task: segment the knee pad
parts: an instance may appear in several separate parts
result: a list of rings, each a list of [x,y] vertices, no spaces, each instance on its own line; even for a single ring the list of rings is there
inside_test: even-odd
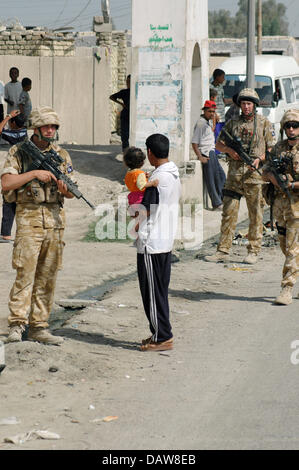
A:
[[[236,192],[232,190],[227,189],[223,189],[223,196],[226,196],[240,201],[241,197],[242,199],[242,194]]]

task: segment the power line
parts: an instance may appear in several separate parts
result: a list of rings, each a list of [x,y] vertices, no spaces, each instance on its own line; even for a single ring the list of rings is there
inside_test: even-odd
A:
[[[69,0],[65,0],[64,5],[62,9],[58,15],[55,21],[54,22],[55,25],[56,23],[61,17],[67,5],[68,1]]]
[[[72,23],[78,18],[80,17],[83,12],[87,9],[90,4],[92,0],[88,0],[87,4],[84,7],[79,13],[79,14],[70,21],[64,24],[62,27],[64,27]]]
[[[98,14],[98,10],[95,11],[91,11],[89,14],[83,15],[80,16],[80,20],[84,20],[92,17]],[[69,17],[65,18],[62,18],[60,22],[70,21]],[[50,27],[55,24],[52,22],[46,24],[48,25],[46,26]]]

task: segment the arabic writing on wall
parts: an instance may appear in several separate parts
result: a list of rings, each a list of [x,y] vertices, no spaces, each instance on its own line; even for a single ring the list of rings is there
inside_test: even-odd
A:
[[[172,28],[172,24],[158,25],[157,26],[150,24],[150,30],[152,34],[152,35],[149,39],[149,44],[154,47],[158,47],[165,44],[169,46],[169,44],[173,45],[173,39],[171,35],[162,34],[166,31],[170,33],[170,29]]]

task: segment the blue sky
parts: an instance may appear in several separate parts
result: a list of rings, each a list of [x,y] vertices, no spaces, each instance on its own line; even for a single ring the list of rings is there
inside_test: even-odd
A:
[[[52,28],[57,28],[65,26],[72,27],[76,30],[86,31],[91,29],[92,21],[93,16],[101,14],[101,0],[0,0],[0,20],[4,21],[16,18],[24,25],[35,25],[46,26]],[[117,29],[131,29],[131,0],[110,0],[111,12]],[[299,37],[299,17],[298,0],[279,0],[287,6],[287,16],[289,23],[289,29],[291,34]],[[238,0],[209,0],[209,10],[228,9],[234,14],[238,8]]]

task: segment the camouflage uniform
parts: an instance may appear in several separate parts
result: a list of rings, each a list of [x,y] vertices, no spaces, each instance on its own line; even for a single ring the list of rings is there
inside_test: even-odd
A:
[[[244,196],[247,203],[249,217],[248,248],[248,252],[257,254],[260,250],[262,238],[262,230],[263,210],[264,202],[262,192],[262,185],[263,181],[260,175],[256,171],[252,171],[243,161],[236,161],[228,156],[228,173],[224,189],[223,208],[220,239],[217,250],[225,253],[229,253],[236,227],[240,202],[240,198]],[[274,134],[271,124],[268,119],[260,115],[256,114],[256,129],[254,137],[252,137],[254,132],[254,120],[247,120],[242,115],[236,120],[231,120],[226,123],[224,129],[233,136],[239,137],[245,150],[249,153],[253,160],[265,154],[266,149],[271,148],[274,144]],[[225,136],[221,132],[218,140],[225,144]]]
[[[14,197],[17,203],[16,212],[16,234],[13,252],[12,265],[16,272],[16,279],[10,293],[9,300],[10,314],[8,320],[9,326],[27,324],[29,315],[29,324],[34,328],[47,328],[49,315],[52,307],[57,271],[61,269],[63,246],[64,248],[63,236],[65,224],[65,215],[63,207],[63,195],[59,193],[55,182],[47,183],[42,186],[38,180],[34,180],[27,185],[14,191],[10,191],[5,194],[6,200],[11,201]],[[18,151],[19,145],[15,145],[9,150],[2,174],[20,174],[22,170],[22,160]],[[72,171],[72,163],[67,151],[50,142],[46,152],[53,148],[64,160],[59,169],[69,175]]]
[[[281,189],[275,187],[275,198],[273,206],[273,216],[276,221],[281,250],[285,256],[285,261],[283,269],[283,275],[281,284],[282,288],[288,286],[292,288],[296,281],[299,263],[299,245],[298,241],[299,225],[299,189],[289,189],[291,196],[291,201]],[[293,181],[299,181],[299,143],[293,146],[289,146],[288,141],[284,140],[276,144],[271,152],[271,156],[282,157],[287,156],[292,158],[292,163],[287,171]],[[264,171],[267,172],[267,164]]]

